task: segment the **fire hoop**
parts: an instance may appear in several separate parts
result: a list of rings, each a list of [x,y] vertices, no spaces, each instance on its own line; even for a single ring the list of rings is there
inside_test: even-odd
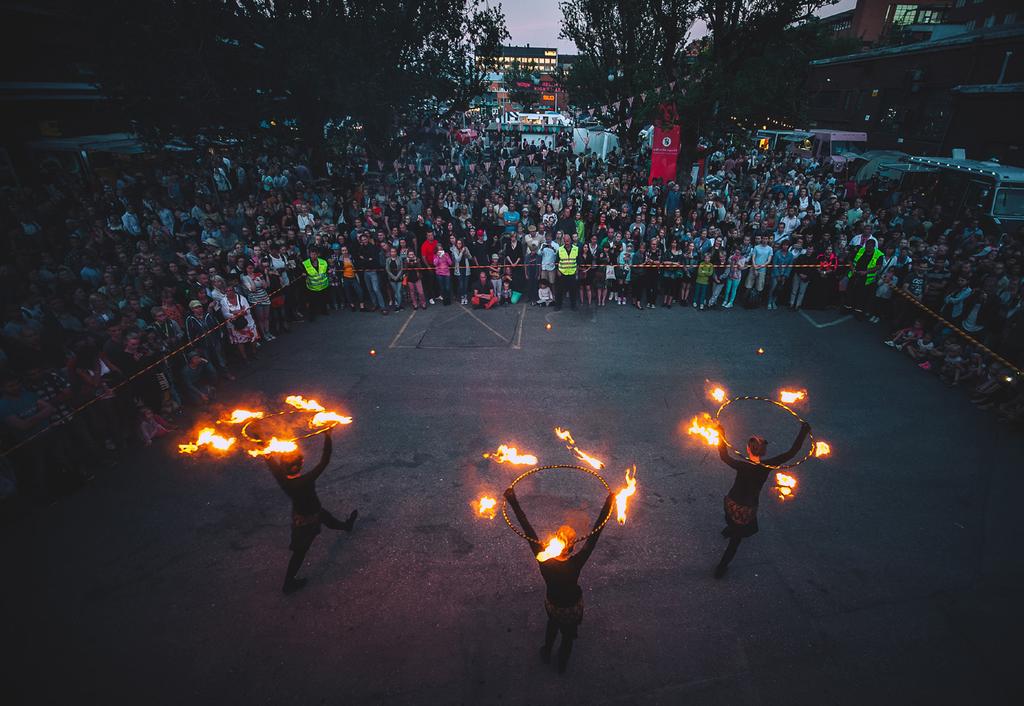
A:
[[[756,396],[739,396],[725,400],[715,413],[715,421],[718,422],[722,411],[731,404],[738,401],[755,401],[766,402],[781,408],[787,412],[802,424],[807,423],[794,410],[784,403],[771,398]],[[758,465],[775,470],[782,470],[798,466],[815,455],[815,443],[812,431],[808,432],[809,447],[807,453],[797,461],[782,465],[774,466],[762,462]],[[752,462],[750,458],[735,448],[729,441],[720,422],[719,427],[722,441],[731,453],[744,460]]]
[[[570,465],[549,465],[533,468],[523,473],[514,479],[509,486],[509,490],[514,488],[518,482],[529,476],[539,472],[551,470],[574,470],[591,475],[598,479],[610,494],[611,490],[605,479],[594,470],[580,466]],[[507,501],[503,497],[502,514],[509,527],[519,536],[543,548],[543,542],[530,538],[513,524],[507,512]],[[600,531],[611,517],[614,508],[610,508],[607,514],[599,525],[586,535],[576,539],[576,543],[584,541]]]
[[[312,416],[317,413],[310,410],[286,410],[258,418],[253,418],[247,421],[241,428],[241,433],[244,438],[253,443],[266,443],[264,439],[255,437],[250,435],[249,430],[251,425],[266,421],[278,416],[300,414],[304,414]],[[309,433],[289,439],[291,441],[299,441],[325,432],[332,429],[340,423],[336,420],[315,429]]]

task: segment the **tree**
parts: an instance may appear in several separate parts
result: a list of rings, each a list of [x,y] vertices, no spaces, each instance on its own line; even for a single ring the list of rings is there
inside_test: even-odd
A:
[[[535,87],[536,77],[532,74],[519,68],[508,68],[503,73],[503,81],[509,100],[522,106],[525,111],[531,108],[539,101],[539,94]]]
[[[223,124],[254,126],[262,117],[294,118],[313,152],[323,151],[326,123],[349,118],[359,124],[372,157],[389,158],[400,148],[397,138],[399,124],[429,104],[451,110],[467,107],[471,98],[483,91],[483,67],[476,66],[475,55],[493,55],[497,44],[507,36],[500,4],[490,8],[481,0],[113,0],[110,13],[95,25],[105,49],[101,80],[139,119],[159,128],[192,128]]]
[[[580,56],[574,65],[567,87],[574,101],[595,104],[619,104],[616,120],[623,118],[630,110],[624,99],[676,79],[684,54],[686,37],[692,25],[694,0],[563,0],[559,4],[562,14],[561,37],[573,41],[580,50]],[[628,140],[640,129],[639,121],[635,121],[626,134]],[[634,110],[640,114],[651,111],[652,106],[633,105]]]

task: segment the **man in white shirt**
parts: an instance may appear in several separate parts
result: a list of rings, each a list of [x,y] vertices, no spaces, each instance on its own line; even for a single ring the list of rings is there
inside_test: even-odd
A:
[[[795,208],[790,207],[787,211],[786,215],[780,220],[780,223],[785,226],[785,235],[788,236],[800,225],[800,219],[797,214]]]
[[[751,254],[751,262],[752,266],[747,277],[746,286],[748,290],[753,289],[760,293],[764,290],[766,279],[767,269],[767,265],[771,262],[774,252],[772,247],[763,242],[763,238],[757,235]]]

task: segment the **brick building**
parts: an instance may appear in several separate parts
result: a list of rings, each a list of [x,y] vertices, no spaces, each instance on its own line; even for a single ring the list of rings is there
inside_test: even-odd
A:
[[[984,19],[981,28],[974,29],[940,39],[893,46],[880,46],[866,51],[811,62],[807,85],[810,101],[807,127],[867,131],[869,149],[896,149],[919,155],[950,155],[953,148],[964,148],[969,158],[986,159],[994,157],[1012,164],[1024,164],[1024,139],[1021,135],[1021,117],[1024,113],[1024,29],[1011,10],[999,12],[997,0],[966,1],[962,10],[971,10]],[[986,19],[995,15],[998,21]]]

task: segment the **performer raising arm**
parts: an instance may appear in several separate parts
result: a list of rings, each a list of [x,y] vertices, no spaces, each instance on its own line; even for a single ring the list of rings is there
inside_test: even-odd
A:
[[[346,521],[342,522],[322,507],[316,492],[315,482],[328,465],[332,450],[332,438],[329,430],[325,435],[322,455],[318,464],[307,473],[302,474],[303,456],[301,452],[280,456],[266,456],[267,465],[278,484],[292,502],[292,524],[290,548],[292,555],[288,564],[283,589],[287,595],[305,586],[306,578],[299,579],[295,576],[301,567],[307,552],[324,524],[330,529],[351,532],[359,510],[353,510]]]
[[[748,461],[736,458],[731,454],[722,433],[719,443],[719,454],[722,461],[737,471],[733,486],[723,500],[727,526],[722,532],[723,536],[729,538],[729,544],[714,571],[714,578],[722,578],[735,554],[742,539],[758,533],[757,512],[760,492],[772,469],[789,461],[799,452],[810,430],[810,426],[804,422],[792,446],[782,454],[762,460],[769,443],[762,437],[752,435],[747,444]]]
[[[546,585],[545,607],[548,617],[544,644],[539,652],[545,663],[549,662],[556,635],[561,631],[562,639],[558,655],[558,672],[564,674],[583,613],[582,591],[578,583],[580,572],[596,546],[600,533],[599,527],[611,511],[615,495],[609,494],[594,524],[594,531],[579,552],[573,555],[576,533],[569,525],[563,525],[557,530],[556,537],[565,544],[560,555],[538,562],[539,568]],[[543,546],[518,502],[514,489],[510,488],[504,493],[527,537],[534,557]]]

